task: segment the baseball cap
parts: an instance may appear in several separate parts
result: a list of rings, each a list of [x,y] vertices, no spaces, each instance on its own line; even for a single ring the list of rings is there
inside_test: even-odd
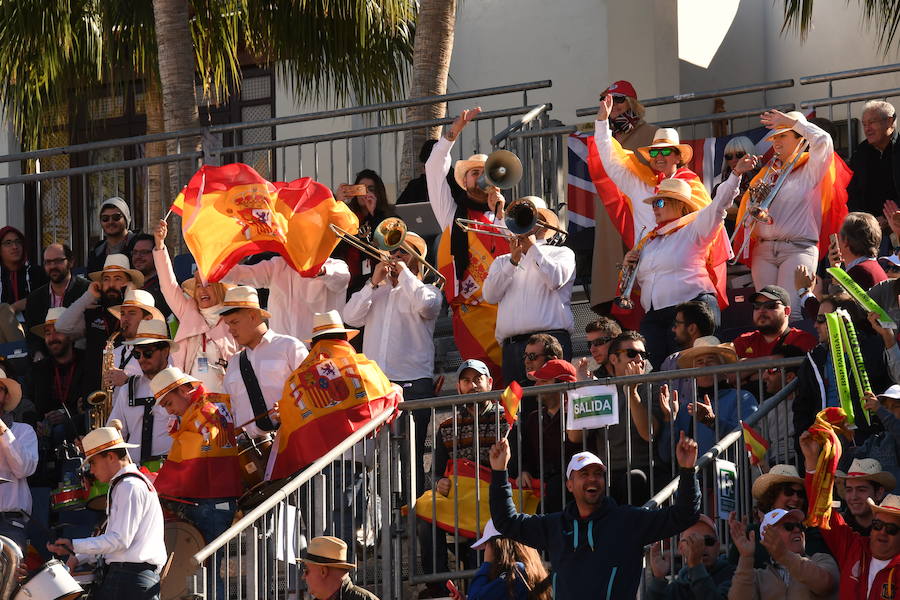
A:
[[[497,537],[502,537],[502,535],[496,528],[491,518],[485,525],[482,536],[472,544],[471,548],[475,550],[480,550],[489,541]]]
[[[566,474],[568,479],[573,471],[578,471],[590,465],[595,464],[600,465],[606,472],[606,467],[600,458],[590,452],[585,451],[575,454],[571,459],[567,467]]]
[[[886,389],[885,391],[877,395],[878,400],[889,399],[900,400],[900,385],[895,384]]]
[[[630,82],[623,80],[619,80],[610,85],[605,92],[608,93],[621,94],[636,99],[637,95],[634,87]]]
[[[771,300],[776,300],[781,302],[785,306],[790,306],[790,297],[786,289],[776,285],[766,285],[755,293],[750,300],[755,301],[756,297],[761,295]]]
[[[878,263],[891,265],[895,267],[900,267],[900,257],[894,254],[883,256],[878,257]]]
[[[769,526],[777,523],[785,517],[791,515],[797,517],[802,521],[804,517],[804,513],[797,509],[788,510],[780,509],[774,509],[765,514],[760,526],[760,538],[765,535],[766,530]]]
[[[536,370],[527,373],[527,377],[532,381],[541,380],[554,380],[558,382],[573,382],[577,380],[577,372],[574,366],[567,361],[560,359],[552,359]]]
[[[473,359],[469,359],[462,362],[457,369],[456,374],[457,379],[465,369],[473,369],[482,374],[490,378],[491,374],[486,364],[479,360]]]

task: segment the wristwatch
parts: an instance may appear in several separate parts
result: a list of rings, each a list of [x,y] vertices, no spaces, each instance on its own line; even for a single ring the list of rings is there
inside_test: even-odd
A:
[[[806,287],[804,287],[797,290],[798,296],[801,298],[808,294],[810,290]]]

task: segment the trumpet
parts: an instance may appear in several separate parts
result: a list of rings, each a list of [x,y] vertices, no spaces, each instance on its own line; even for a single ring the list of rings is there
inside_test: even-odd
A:
[[[640,262],[641,255],[639,253],[637,262],[632,266],[623,266],[622,269],[619,287],[622,291],[614,300],[615,305],[624,310],[630,310],[634,308],[634,303],[631,296],[636,279],[637,272]],[[643,237],[646,230],[646,225],[641,230],[638,239],[638,244]],[[637,244],[634,249],[637,249]]]
[[[552,225],[540,217],[538,210],[533,202],[527,197],[522,197],[512,202],[507,208],[504,223],[505,227],[470,219],[459,218],[455,219],[456,225],[467,232],[474,232],[490,236],[500,237],[509,240],[530,235],[540,228],[551,230],[563,237],[567,236],[567,231],[559,227]]]

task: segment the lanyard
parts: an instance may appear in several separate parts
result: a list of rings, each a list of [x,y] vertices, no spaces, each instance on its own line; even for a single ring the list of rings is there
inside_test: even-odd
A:
[[[67,367],[67,372],[64,382],[60,374],[60,365],[54,365],[54,386],[57,398],[61,406],[65,406],[71,384],[75,370],[75,363],[73,360]]]

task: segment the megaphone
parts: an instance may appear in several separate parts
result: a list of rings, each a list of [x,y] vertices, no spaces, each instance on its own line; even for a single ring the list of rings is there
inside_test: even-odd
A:
[[[492,186],[502,189],[512,188],[521,180],[523,171],[521,162],[515,154],[506,150],[498,150],[493,152],[487,157],[482,175],[477,179],[476,186],[480,189],[485,191]]]

